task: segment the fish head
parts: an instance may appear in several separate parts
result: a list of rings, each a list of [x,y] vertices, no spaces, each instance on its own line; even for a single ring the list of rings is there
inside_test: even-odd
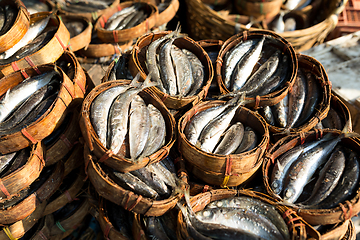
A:
[[[272,182],[271,187],[272,189],[275,194],[280,194],[281,190],[280,185],[280,181],[278,180],[276,180]]]
[[[293,203],[297,198],[296,192],[294,188],[290,186],[288,186],[284,191],[284,195],[283,197],[284,201],[288,202]]]
[[[214,219],[215,215],[213,209],[204,209],[206,210],[196,212],[196,216],[202,221],[208,221]]]

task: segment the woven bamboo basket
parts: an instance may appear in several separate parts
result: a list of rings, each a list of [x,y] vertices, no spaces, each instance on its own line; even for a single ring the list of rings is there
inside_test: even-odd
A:
[[[224,62],[225,55],[230,49],[234,47],[239,43],[248,39],[259,39],[265,36],[275,40],[268,43],[268,47],[273,47],[279,49],[284,55],[288,56],[288,62],[289,66],[286,81],[283,87],[280,89],[263,96],[259,96],[248,98],[247,99],[252,101],[247,105],[255,109],[256,109],[262,106],[271,106],[277,103],[286,96],[289,90],[294,83],[297,72],[298,66],[298,62],[295,51],[289,42],[274,32],[260,30],[258,31],[245,31],[239,34],[233,36],[224,42],[218,56],[216,63],[216,77],[221,93],[226,94],[230,92],[230,90],[226,88],[224,81],[225,66]],[[260,58],[259,62],[263,63],[265,60]],[[266,48],[265,44],[262,48]],[[256,70],[258,66],[253,69]]]
[[[124,172],[133,171],[144,167],[148,164],[160,161],[168,155],[170,149],[173,145],[175,141],[175,121],[174,119],[165,106],[149,89],[145,89],[141,92],[139,94],[147,104],[152,103],[162,114],[164,118],[166,126],[166,136],[164,145],[157,151],[151,155],[144,158],[136,162],[133,162],[129,159],[115,155],[110,150],[105,148],[100,142],[90,120],[90,106],[98,94],[112,87],[131,83],[129,80],[116,80],[103,83],[94,88],[87,96],[84,101],[82,106],[80,122],[80,128],[86,144],[99,160],[109,166],[119,171]]]
[[[53,16],[49,22],[48,26],[54,26],[58,28],[52,39],[42,48],[36,52],[30,55],[8,64],[0,65],[0,69],[1,73],[5,76],[10,74],[20,69],[24,69],[32,66],[35,70],[40,65],[55,62],[63,53],[66,49],[67,44],[70,38],[70,35],[64,24],[62,22],[56,14],[54,19]],[[47,12],[42,12],[33,14],[30,19],[30,23],[33,23],[45,18],[51,13]]]
[[[279,201],[282,201],[281,197],[274,193],[270,185],[270,180],[269,180],[274,164],[275,159],[288,150],[303,143],[305,143],[320,138],[330,132],[333,136],[337,136],[342,133],[338,130],[324,129],[326,130],[317,130],[299,134],[290,135],[279,140],[272,146],[266,154],[262,168],[264,184],[268,193]],[[320,225],[335,224],[349,219],[357,214],[360,210],[360,193],[358,189],[355,196],[351,199],[339,204],[338,206],[330,209],[301,209],[297,207],[292,207],[297,213],[300,216],[308,223],[314,225]],[[360,147],[360,140],[357,138],[345,138],[341,140],[342,144],[355,151],[359,151]]]
[[[2,178],[1,180],[3,187],[1,188],[0,195],[1,202],[7,199],[14,197],[17,193],[31,185],[31,183],[37,179],[41,172],[45,164],[43,156],[43,148],[41,143],[37,143],[31,147],[31,151],[30,156],[26,163],[21,167],[15,171]]]
[[[70,38],[69,49],[73,52],[75,52],[81,49],[86,48],[90,44],[91,40],[92,28],[92,24],[87,18],[79,16],[77,16],[59,15],[59,17],[65,24],[73,22],[81,22],[84,26],[84,28],[80,34],[73,36],[72,37],[70,33]]]
[[[21,39],[25,34],[29,28],[30,26],[30,16],[28,12],[23,4],[20,0],[6,0],[1,2],[1,6],[11,5],[17,8],[17,16],[12,26],[7,32],[0,36],[0,53],[4,52],[9,49],[13,47],[16,43],[20,41]]]
[[[96,209],[92,209],[93,212],[95,210],[95,215],[96,219],[98,222],[103,233],[103,235],[104,239],[119,240],[129,240],[131,239],[124,235],[117,229],[116,229],[110,220],[107,215],[106,206],[106,202],[103,198],[99,200],[99,204],[100,206]],[[135,221],[133,221],[133,224],[135,224]]]
[[[332,92],[331,94],[330,109],[334,109],[340,118],[342,125],[338,130],[342,130],[345,126],[345,123],[349,121],[352,122],[352,120],[350,112],[348,108],[345,103],[340,100],[341,99],[334,94]],[[352,131],[352,124],[349,124],[349,131]]]
[[[80,170],[76,169],[64,177],[63,181],[58,190],[51,196],[45,209],[43,213],[43,217],[50,214],[58,210],[64,206],[68,203],[74,200],[77,200],[77,196],[84,185],[85,174],[83,170]]]
[[[22,220],[31,214],[40,204],[48,199],[56,190],[60,185],[63,178],[63,167],[62,162],[56,166],[50,168],[53,168],[51,172],[46,172],[51,176],[45,176],[46,180],[43,184],[36,189],[33,193],[21,200],[18,204],[15,198],[14,205],[0,210],[0,223],[5,225],[14,223],[18,221]],[[39,178],[45,177],[40,175]]]
[[[51,236],[55,236],[61,234],[67,234],[71,231],[75,230],[78,226],[80,226],[84,218],[88,215],[90,206],[89,199],[85,198],[84,199],[76,200],[78,201],[82,201],[80,205],[67,217],[64,219],[58,219],[58,220],[54,218],[55,223],[51,228]]]
[[[159,216],[163,214],[175,206],[178,201],[181,197],[180,193],[173,195],[169,198],[164,200],[155,200],[141,196],[136,194],[131,191],[126,190],[119,186],[108,177],[101,168],[97,161],[96,157],[90,154],[90,151],[86,145],[84,149],[84,153],[85,161],[87,162],[85,170],[92,184],[100,196],[110,201],[123,207],[127,210],[142,214],[148,216]]]
[[[98,58],[111,56],[115,54],[119,54],[124,51],[125,51],[131,47],[133,42],[131,41],[124,41],[126,42],[116,43],[117,44],[111,43],[102,43],[98,44],[90,43],[86,49],[80,49],[78,52],[80,55],[91,58]]]
[[[64,176],[66,176],[75,169],[76,169],[84,165],[83,148],[83,144],[79,142],[78,143],[74,145],[73,149],[70,150],[69,155],[62,160],[64,164]]]
[[[173,109],[179,109],[184,107],[190,104],[194,105],[206,97],[208,90],[210,86],[213,74],[213,70],[211,62],[207,54],[203,48],[196,42],[188,37],[184,36],[175,40],[174,44],[181,49],[186,49],[194,53],[199,59],[202,63],[204,67],[204,83],[202,88],[200,92],[193,96],[180,98],[175,96],[171,96],[164,93],[155,87],[151,87],[152,91],[154,91],[159,98],[163,101],[168,108]],[[145,79],[148,73],[145,62],[145,56],[148,45],[153,41],[165,35],[170,33],[170,31],[164,31],[162,32],[145,34],[138,39],[133,49],[129,64],[129,69],[134,77],[139,71],[142,78]]]
[[[148,240],[149,238],[146,233],[145,231],[145,227],[142,221],[142,216],[139,214],[134,214],[134,217],[132,229],[134,239],[139,240]]]
[[[351,220],[347,220],[345,221],[344,221],[334,225],[330,225],[328,230],[322,234],[321,235],[321,239],[324,240],[328,240],[343,239],[347,239],[345,236],[351,226],[350,221],[351,223]]]
[[[196,40],[207,39],[220,39],[225,41],[233,35],[245,30],[256,30],[259,28],[247,28],[246,25],[240,24],[230,20],[211,9],[199,0],[186,0],[187,12],[187,21],[189,32],[189,36]],[[328,0],[322,0],[326,3],[324,9],[328,9],[328,14],[324,15],[323,20],[316,24],[300,30],[290,31],[279,34],[289,41],[297,52],[305,51],[315,45],[322,43],[326,37],[335,27],[338,20],[336,14],[342,11],[342,8],[345,1],[338,4],[338,1]],[[302,12],[311,12],[310,16],[318,16],[318,11],[311,11],[312,6],[309,5],[310,9],[303,9]]]
[[[81,65],[77,59],[77,58],[73,52],[66,50],[61,57],[57,60],[56,64],[65,63],[67,64],[67,67],[62,69],[64,72],[74,84],[74,99],[81,104],[86,93],[87,84],[86,80],[86,76],[84,71]]]
[[[264,18],[266,19],[274,17],[278,14],[282,5],[283,0],[268,0],[264,1],[244,0],[235,0],[235,7],[238,12],[244,15],[251,16],[262,19]]]
[[[351,240],[356,240],[356,237],[357,233],[353,222],[350,219],[349,227],[347,232],[344,237],[344,240],[346,239]]]
[[[22,130],[8,135],[0,136],[0,153],[4,154],[22,149],[32,144],[34,144],[42,140],[51,134],[62,122],[65,115],[64,113],[73,99],[74,95],[74,85],[68,77],[58,68],[57,70],[62,80],[58,95],[51,107],[37,120]],[[2,95],[9,89],[15,86],[25,79],[25,76],[34,76],[38,75],[37,71],[41,73],[54,70],[56,65],[50,64],[38,66],[36,70],[29,68],[22,71],[18,71],[0,79],[0,95]]]
[[[105,14],[101,15],[95,24],[94,28],[97,33],[98,37],[102,42],[107,43],[114,43],[121,42],[130,41],[137,38],[146,33],[152,28],[154,27],[157,22],[158,16],[158,11],[155,5],[149,3],[143,2],[144,6],[143,7],[149,16],[148,16],[146,20],[139,24],[133,27],[128,29],[118,30],[108,30],[104,28],[107,21],[113,14],[125,8],[132,6],[135,3],[131,1],[127,1],[121,3],[112,9],[112,10]]]
[[[55,5],[53,2],[52,5],[54,6],[58,9],[59,13],[59,14],[69,16],[79,17],[83,17],[85,18],[92,23],[96,23],[95,22],[101,15],[105,14],[110,11],[117,6],[120,2],[120,0],[114,0],[111,5],[107,8],[106,9],[100,10],[93,12],[88,12],[74,13],[63,10],[60,5]]]
[[[197,113],[212,107],[218,106],[224,103],[223,101],[215,100],[201,103],[195,106],[183,115],[180,119],[178,124],[179,144],[179,150],[186,162],[186,168],[195,176],[208,184],[222,186],[236,186],[242,183],[252,176],[258,169],[261,165],[262,161],[262,157],[269,143],[269,134],[267,126],[262,117],[256,113],[244,107],[240,106],[237,110],[233,119],[242,123],[253,128],[259,136],[259,144],[253,150],[239,154],[221,155],[208,153],[193,145],[188,141],[184,133],[184,130],[187,124],[193,116]]]
[[[283,217],[288,226],[291,239],[307,239],[308,230],[312,231],[312,228],[300,217],[297,214],[287,207],[279,205],[277,205],[275,200],[269,196],[254,191],[248,190],[236,190],[220,189],[218,190],[214,190],[196,195],[190,200],[190,204],[194,212],[204,209],[206,205],[214,201],[237,196],[244,196],[253,198],[274,206],[276,209]],[[194,239],[188,234],[186,223],[183,218],[182,212],[179,210],[178,219],[178,226],[177,233],[178,239],[182,240],[187,239]]]
[[[208,5],[221,6],[226,4],[230,1],[226,0],[201,0],[201,2]]]
[[[169,21],[173,19],[177,12],[179,8],[179,1],[177,0],[169,0],[170,4],[168,5],[166,9],[161,12],[158,13],[158,15],[156,23],[154,27],[155,28],[156,28],[168,23]],[[153,4],[156,5],[156,0],[152,0]],[[163,1],[158,1],[161,2]]]
[[[5,240],[21,238],[24,234],[32,228],[41,217],[43,211],[46,205],[46,201],[42,203],[35,209],[35,211],[34,212],[24,219],[15,223],[3,227],[0,231],[0,240]]]
[[[24,239],[36,240],[40,240],[49,239],[50,237],[50,227],[53,226],[54,222],[52,215],[48,215],[39,220],[40,221],[39,224],[36,229],[34,229],[34,233],[30,236],[31,235],[27,236],[27,234],[24,237],[23,235]],[[35,228],[37,226],[35,225],[33,228]],[[29,232],[28,234],[30,234],[30,230]],[[27,237],[29,238],[26,238]]]
[[[310,130],[315,127],[318,123],[326,117],[330,108],[331,98],[332,97],[331,90],[331,83],[322,64],[312,57],[300,54],[296,57],[298,57],[299,68],[303,71],[304,74],[312,74],[318,82],[320,89],[321,94],[320,97],[319,102],[316,107],[315,113],[313,113],[311,118],[302,125],[295,128],[291,128],[290,131],[292,133],[306,132]],[[280,128],[269,124],[269,129],[271,133],[275,133],[277,140],[286,134],[280,134],[285,128]]]
[[[69,112],[66,114],[65,119],[59,127],[55,129],[53,133],[43,140],[46,147],[46,161],[45,159],[46,167],[56,163],[65,157],[69,151],[73,148],[78,141],[81,134],[79,127],[78,121],[79,113],[75,108],[69,109]]]

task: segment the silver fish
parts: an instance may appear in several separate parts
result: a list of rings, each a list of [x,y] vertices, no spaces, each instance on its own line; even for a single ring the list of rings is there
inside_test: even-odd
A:
[[[194,83],[191,64],[184,52],[174,45],[172,45],[171,52],[171,57],[175,70],[176,76],[176,80],[178,92],[180,96],[186,96],[189,91]]]
[[[321,143],[307,152],[303,152],[293,164],[286,179],[287,184],[285,186],[283,199],[287,202],[293,203],[297,200],[301,193],[304,187],[311,178],[319,166],[324,163],[331,152],[342,138],[346,137],[350,134],[342,134],[334,139],[327,141]]]
[[[284,220],[274,206],[253,198],[242,196],[238,197],[233,197],[215,201],[212,202],[207,205],[206,208],[224,208],[222,207],[231,208],[239,208],[244,209],[255,212],[255,213],[263,215],[267,218],[271,220],[281,232],[285,239],[290,239],[290,234],[287,226]]]
[[[150,239],[163,240],[170,240],[170,239],[167,235],[158,217],[148,216],[150,217],[146,217],[145,221],[146,225],[146,230],[147,234]]]
[[[236,97],[235,97],[221,105],[216,106],[202,111],[196,114],[192,117],[190,122],[186,125],[184,132],[188,140],[191,144],[195,145],[200,135],[203,128],[208,124],[210,118],[211,119],[212,119],[216,117],[227,108],[233,105],[238,101],[239,97],[240,96]]]
[[[246,53],[242,59],[238,62],[234,71],[232,75],[231,85],[231,89],[232,91],[236,91],[240,89],[244,85],[248,78],[251,74],[255,65],[259,59],[265,38],[264,36],[256,45],[255,47]]]
[[[51,14],[43,19],[32,24],[29,29],[19,42],[17,43],[11,48],[0,54],[0,59],[7,59],[13,55],[13,54],[36,38],[45,28],[48,23],[51,16]]]
[[[237,64],[241,59],[250,49],[255,43],[255,40],[250,39],[243,42],[238,43],[234,48],[230,50],[230,52],[225,55],[225,74],[224,83],[227,89],[230,89],[231,76]]]
[[[94,129],[101,143],[105,147],[107,147],[107,134],[108,122],[109,116],[108,118],[110,108],[113,102],[118,95],[124,92],[132,86],[128,85],[124,85],[122,86],[116,86],[104,91],[97,96],[92,103],[90,109],[90,118]]]
[[[154,105],[150,104],[147,107],[149,112],[150,120],[150,130],[146,144],[144,148],[144,150],[141,154],[141,156],[149,156],[155,152],[164,144],[166,133],[166,126],[164,118],[162,114]]]
[[[329,159],[324,166],[320,172],[314,188],[311,195],[302,205],[315,205],[319,203],[327,197],[332,191],[336,186],[340,179],[342,173],[345,167],[345,154],[343,150],[337,147],[332,153]]]
[[[284,238],[272,221],[261,215],[251,211],[247,211],[246,209],[222,208],[215,208],[211,209],[206,209],[199,211],[195,213],[198,219],[206,223],[219,224],[235,229],[241,230],[245,232],[249,232],[257,236],[262,239],[273,239],[279,240]]]
[[[277,125],[282,128],[286,127],[287,123],[287,118],[288,112],[286,107],[288,104],[288,95],[286,95],[280,102],[271,107],[274,114],[275,120]]]
[[[285,183],[284,180],[288,174],[288,172],[291,166],[298,158],[301,154],[307,152],[323,142],[331,139],[332,135],[331,134],[327,134],[324,138],[310,142],[304,143],[306,144],[299,145],[291,149],[280,156],[276,161],[272,172],[271,179],[271,187],[273,191],[277,194],[280,194],[283,189]]]
[[[158,162],[148,165],[149,169],[157,174],[161,179],[163,181],[169,186],[173,188],[173,189],[177,186],[175,177],[174,176],[170,171]]]
[[[107,21],[105,27],[105,29],[110,30],[115,30],[116,28],[122,20],[131,14],[136,9],[134,5],[131,6],[126,8],[113,14]]]
[[[129,135],[130,155],[133,162],[140,155],[144,148],[149,135],[150,127],[150,117],[148,109],[143,99],[137,94],[132,100],[130,105],[129,118]]]
[[[224,134],[223,138],[215,149],[214,152],[215,154],[226,155],[233,153],[238,147],[240,144],[243,138],[244,131],[244,127],[242,123],[240,122],[236,122],[235,124],[231,125],[228,129]]]
[[[251,127],[247,126],[246,126],[244,130],[243,140],[241,142],[238,148],[236,149],[235,154],[239,154],[244,152],[249,151],[256,147],[258,143],[258,139],[257,135],[253,129]]]
[[[241,104],[243,104],[242,98],[240,98],[240,102],[239,100],[234,106],[231,106],[215,118],[210,121],[202,130],[197,143],[195,144],[204,151],[210,153],[212,153],[221,136],[226,129],[229,125],[233,118],[236,112],[236,111]]]
[[[0,154],[0,173],[3,172],[4,168],[5,170],[6,168],[14,158],[17,152],[13,152],[13,153],[6,154],[4,155]]]
[[[260,109],[259,108],[259,113],[263,116],[267,123],[274,126],[275,125],[275,121],[274,116],[271,110],[271,107],[270,106],[266,106],[264,107]]]
[[[173,38],[166,40],[166,41],[160,48],[159,59],[160,73],[162,82],[164,86],[167,90],[170,95],[175,96],[178,92],[177,88],[176,79],[176,75],[173,66],[170,53],[171,49],[171,47],[173,43],[177,37],[173,37]]]
[[[0,101],[0,123],[5,120],[7,116],[9,116],[14,109],[21,104],[31,95],[42,87],[49,83],[52,78],[58,72],[54,71],[50,71],[34,77],[24,81],[13,88],[8,90],[5,95]]]
[[[194,96],[199,90],[203,85],[205,76],[204,69],[204,67],[200,60],[195,54],[190,51],[186,49],[182,49],[182,50],[186,55],[190,62],[191,66],[191,70],[193,77],[193,83],[191,87],[190,92],[186,95],[189,96]]]

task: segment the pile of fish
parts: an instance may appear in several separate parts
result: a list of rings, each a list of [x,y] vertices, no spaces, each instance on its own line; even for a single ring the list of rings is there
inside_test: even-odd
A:
[[[51,27],[45,31],[44,30],[48,24],[49,20],[52,15],[50,15],[38,21],[31,24],[28,30],[18,43],[17,43],[11,48],[0,54],[0,65],[5,65],[18,60],[32,54],[36,52],[43,47],[53,38],[55,33],[57,29],[56,27]],[[4,35],[7,32],[3,32]]]
[[[278,127],[287,129],[294,128],[301,126],[307,122],[310,118],[314,116],[317,107],[322,98],[321,90],[320,85],[318,81],[313,74],[309,73],[304,73],[300,68],[298,71],[297,77],[291,90],[280,102],[273,106],[267,106],[260,109],[260,113],[270,125]]]
[[[115,229],[121,234],[124,239],[133,239],[132,234],[132,229],[134,216],[132,212],[128,211],[127,211],[122,207],[110,201],[106,200],[104,200],[104,213],[114,228]]]
[[[196,55],[187,49],[179,49],[173,42],[182,37],[177,30],[157,39],[150,44],[146,52],[146,63],[147,69],[152,78],[152,80],[158,83],[157,87],[163,92],[172,96],[186,97],[187,96],[195,96],[203,85],[205,76],[204,70],[204,66]]]
[[[357,188],[360,168],[359,163],[358,154],[345,146],[340,142],[342,138],[356,136],[356,133],[343,133],[336,137],[329,133],[321,139],[309,142],[295,147],[286,152],[276,159],[271,178],[271,187],[274,193],[280,195],[283,199],[285,203],[295,204],[299,207],[310,208],[331,208],[348,199],[353,195]]]
[[[157,240],[155,239],[164,240],[177,240],[176,231],[177,228],[176,224],[176,220],[177,216],[175,215],[173,211],[170,211],[159,217],[149,216],[143,217],[144,227],[145,225],[145,231],[149,239],[150,239]]]
[[[122,85],[113,87],[99,94],[94,100],[91,105],[90,112],[90,119],[101,144],[115,154],[129,159],[134,162],[142,158],[150,155],[157,151],[165,143],[166,130],[166,126],[164,118],[161,112],[152,104],[146,104],[139,94],[144,88],[154,85],[150,81],[150,77],[146,78],[145,82],[141,83],[138,82],[140,75],[138,74],[132,81],[130,85]]]
[[[15,171],[26,163],[30,156],[30,148],[27,148],[14,152],[7,154],[1,155],[0,153],[0,178],[3,178],[9,175]]]
[[[209,108],[198,113],[192,117],[185,127],[184,133],[189,142],[206,152],[223,155],[234,154],[232,153],[239,154],[248,151],[256,147],[258,143],[258,138],[256,132],[249,126],[245,126],[241,122],[233,120],[238,107],[244,104],[243,96],[239,95],[221,105]]]
[[[290,239],[289,231],[284,220],[274,206],[254,198],[243,196],[239,196],[215,201],[210,203],[202,210],[194,213],[188,204],[187,208],[183,207],[182,205],[178,204],[184,216],[187,226],[187,230],[190,236],[194,239],[200,239],[204,240],[215,239],[231,240],[236,239],[272,239],[276,240],[285,239]]]
[[[105,29],[110,31],[128,29],[133,27],[143,22],[147,17],[148,19],[149,15],[148,11],[146,11],[146,5],[145,3],[137,2],[132,5],[121,10],[113,14],[107,21],[105,25]]]
[[[62,10],[73,13],[78,13],[89,12],[87,13],[96,12],[107,8],[115,1],[111,0],[53,0],[53,2],[57,4]]]
[[[335,129],[342,130],[345,125],[344,121],[342,117],[335,109],[330,106],[330,108],[326,117],[322,121],[317,124],[315,128],[320,129],[324,129],[326,128],[331,129]]]
[[[64,18],[62,19],[65,26],[68,30],[70,34],[70,38],[72,38],[78,35],[83,32],[86,28],[87,27],[86,22],[79,20],[73,19],[65,20]]]
[[[54,70],[26,79],[22,82],[13,88],[8,90],[0,101],[0,136],[11,134],[21,130],[37,120],[49,109],[57,97],[61,82],[60,75]]]
[[[223,70],[223,80],[226,88],[231,92],[240,92],[245,94],[250,97],[266,95],[282,87],[288,79],[289,67],[289,57],[281,52],[278,48],[274,47],[273,44],[277,44],[277,40],[269,36],[264,36],[260,39],[248,39],[239,43],[225,54]],[[260,64],[263,60],[264,62]],[[257,68],[255,67],[261,65]]]
[[[43,1],[39,0],[22,0],[26,8],[29,12],[31,14],[39,12],[42,12],[51,11],[51,9],[50,5],[49,5]]]
[[[132,80],[133,78],[128,68],[128,63],[131,56],[129,53],[122,53],[120,57],[114,60],[115,62],[114,66],[111,70],[109,76],[108,81],[110,81],[118,79],[130,79]]]
[[[165,159],[160,162],[154,163],[147,166],[131,172],[123,173],[117,171],[102,164],[102,168],[107,175],[117,184],[123,188],[127,190],[132,191],[137,194],[149,198],[158,200],[163,199],[169,198],[171,194],[174,194],[177,189],[178,179],[177,181],[175,168],[172,161]]]

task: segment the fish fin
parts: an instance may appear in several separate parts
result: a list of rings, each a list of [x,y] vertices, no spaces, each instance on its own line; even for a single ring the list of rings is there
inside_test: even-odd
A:
[[[135,77],[133,79],[130,84],[131,87],[137,87],[139,85],[139,81],[141,76],[140,73],[137,73]]]
[[[151,79],[152,72],[149,72],[149,73],[146,78],[141,87],[143,89],[154,86],[157,86],[158,84],[158,82],[152,82]]]
[[[282,172],[284,170],[284,166],[282,166],[280,162],[278,161],[280,160],[275,161],[277,162],[277,165],[280,172]]]
[[[197,141],[195,144],[196,147],[201,148],[201,145],[200,141]]]
[[[9,99],[10,89],[8,89],[5,94],[4,98],[2,99],[1,99],[3,103],[9,102],[8,101]]]

